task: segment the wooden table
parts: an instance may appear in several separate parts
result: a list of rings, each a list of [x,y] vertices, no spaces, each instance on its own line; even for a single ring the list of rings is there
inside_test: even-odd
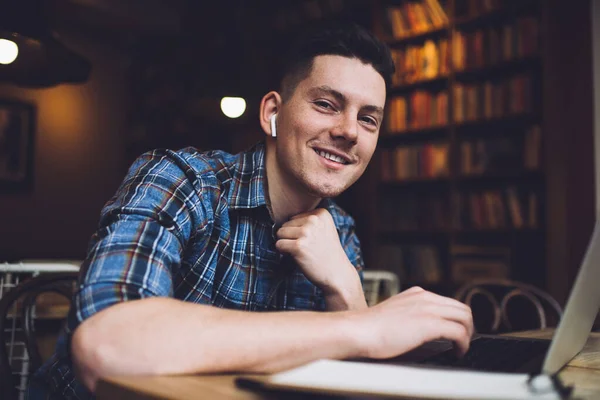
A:
[[[246,390],[235,386],[236,375],[187,375],[184,376],[126,377],[114,377],[104,380],[99,383],[97,394],[98,399],[114,400],[125,399],[189,399],[193,398],[250,400],[283,398],[306,398],[306,394],[300,397],[291,393],[282,394]],[[572,398],[579,399],[600,399],[600,333],[592,333],[581,353],[574,358],[560,373],[560,377],[565,385],[576,385]],[[534,331],[515,333],[514,336],[549,339],[552,335],[552,330],[545,331]]]

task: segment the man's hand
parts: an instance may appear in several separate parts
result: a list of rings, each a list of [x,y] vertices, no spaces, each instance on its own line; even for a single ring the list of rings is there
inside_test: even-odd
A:
[[[348,259],[341,244],[333,219],[327,210],[320,208],[308,213],[304,213],[294,216],[277,231],[278,240],[276,246],[280,252],[290,254],[295,260],[307,278],[314,284],[324,291],[328,310],[338,310],[362,308],[367,307],[358,274],[355,268]]]
[[[468,350],[471,337],[474,331],[471,309],[461,302],[426,291],[418,287],[413,287],[368,309],[355,312],[353,316],[354,327],[359,333],[359,347],[363,356],[371,358],[387,358],[402,354],[430,341],[440,339],[447,339],[453,341],[462,356]]]

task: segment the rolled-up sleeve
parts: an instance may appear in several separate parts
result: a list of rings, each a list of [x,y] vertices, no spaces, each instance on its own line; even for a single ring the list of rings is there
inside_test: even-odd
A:
[[[348,230],[347,235],[342,240],[342,245],[347,256],[349,260],[361,274],[364,269],[364,262],[362,254],[360,242],[355,232],[354,226],[351,226]]]
[[[117,303],[154,296],[171,296],[173,292],[172,275],[178,270],[183,250],[190,238],[199,234],[210,222],[210,214],[200,200],[198,183],[193,170],[177,153],[165,150],[145,154],[136,160],[116,194],[103,208],[98,229],[91,239],[87,257],[82,267],[79,286],[73,300],[72,324],[76,325],[98,312]],[[76,326],[71,326],[71,332]]]

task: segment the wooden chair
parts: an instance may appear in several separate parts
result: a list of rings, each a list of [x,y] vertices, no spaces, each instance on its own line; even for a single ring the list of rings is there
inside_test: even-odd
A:
[[[478,333],[498,333],[534,329],[543,329],[550,326],[556,326],[562,315],[562,308],[557,301],[544,291],[532,285],[506,280],[477,280],[465,284],[457,291],[454,297],[472,308],[475,327]]]
[[[3,343],[0,347],[0,398],[8,400],[23,398],[28,376],[39,368],[43,363],[34,333],[34,324],[36,299],[43,293],[54,292],[66,297],[70,300],[73,290],[73,286],[78,276],[78,272],[62,272],[64,273],[42,274],[22,282],[4,294],[0,300],[0,331],[3,336]],[[21,367],[28,370],[14,371],[14,359],[21,360]],[[15,343],[22,340],[25,344],[24,348],[15,349]],[[14,353],[19,353],[17,357],[8,357]],[[24,364],[24,359],[29,365]]]

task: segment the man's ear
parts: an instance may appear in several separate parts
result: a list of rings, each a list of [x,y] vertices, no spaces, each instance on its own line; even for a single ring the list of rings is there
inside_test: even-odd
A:
[[[282,100],[280,94],[274,91],[272,91],[263,96],[260,106],[260,111],[259,120],[261,127],[267,136],[274,137],[271,127],[271,121],[273,115],[278,114],[281,108]]]

